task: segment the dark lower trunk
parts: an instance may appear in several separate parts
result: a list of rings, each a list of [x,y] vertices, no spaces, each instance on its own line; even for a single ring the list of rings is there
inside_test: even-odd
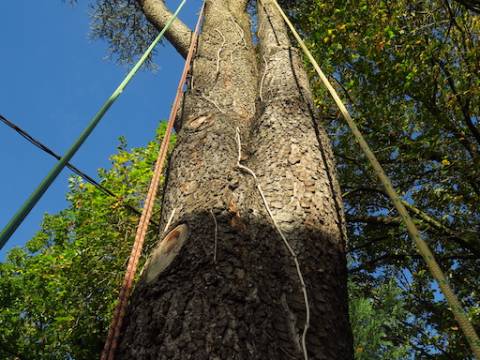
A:
[[[187,94],[176,148],[171,159],[162,212],[163,225],[173,215],[166,241],[152,253],[132,298],[118,355],[118,359],[303,359],[301,337],[305,323],[305,303],[293,257],[287,250],[267,212],[253,177],[237,167],[238,146],[235,135],[238,126],[242,140],[242,164],[254,170],[278,225],[297,254],[308,294],[311,317],[307,338],[309,359],[353,359],[348,319],[345,257],[342,210],[330,146],[312,111],[307,79],[298,54],[291,47],[282,22],[270,6],[259,9],[259,49],[256,54],[251,40],[249,19],[245,11],[245,1],[228,1],[212,0],[207,2],[206,18],[193,74],[193,87]]]

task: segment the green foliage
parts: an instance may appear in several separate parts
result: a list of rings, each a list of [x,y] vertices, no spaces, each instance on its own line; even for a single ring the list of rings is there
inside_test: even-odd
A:
[[[350,309],[350,319],[354,336],[354,343],[355,359],[360,360],[369,360],[376,359],[395,360],[406,359],[408,354],[409,346],[405,343],[406,337],[402,320],[407,318],[408,314],[404,307],[401,295],[401,291],[394,282],[387,283],[376,288],[367,298],[363,296],[358,286],[350,282],[349,291],[351,300],[349,305]]]
[[[436,226],[424,216],[416,215],[418,224],[452,283],[455,290],[469,310],[474,326],[480,328],[480,303],[478,274],[480,270],[480,207],[480,130],[479,125],[480,103],[480,19],[462,5],[451,1],[336,1],[304,0],[289,3],[290,14],[303,33],[314,55],[348,104],[368,142],[405,200],[442,224]],[[437,288],[432,281],[390,202],[358,148],[356,143],[326,92],[312,70],[311,75],[317,107],[321,109],[334,146],[347,214],[352,262],[351,272],[358,286],[366,291],[365,297],[369,298],[377,288],[395,278],[403,290],[402,299],[416,326],[410,328],[411,356],[440,359],[470,359],[468,346]]]
[[[109,57],[121,64],[132,63],[135,58],[142,55],[158,34],[158,30],[154,26],[149,23],[140,6],[138,0],[89,0],[91,23],[90,36],[94,39],[105,40],[109,45]],[[67,0],[72,5],[76,4],[79,0]],[[152,67],[151,56],[146,64]]]
[[[70,178],[68,197],[69,206],[58,214],[45,215],[41,230],[22,248],[13,248],[5,262],[0,264],[0,359],[96,359],[103,346],[103,341],[123,276],[139,217],[121,204],[126,203],[140,209],[149,183],[159,146],[157,141],[153,141],[143,148],[137,148],[127,151],[126,141],[122,138],[116,154],[111,157],[112,169],[99,171],[100,182],[119,197],[109,197],[93,186],[76,177]],[[151,225],[147,243],[147,248],[155,240],[158,229]],[[156,137],[161,139],[166,131],[163,123]],[[160,196],[155,210],[158,215]]]
[[[134,58],[142,55],[158,34],[158,30],[154,26],[150,24],[141,10],[140,6],[136,0],[97,0],[92,4],[91,21],[91,36],[95,39],[99,39],[106,40],[109,45],[110,55],[115,60],[120,63],[132,63]]]
[[[480,13],[480,0],[457,0],[458,2],[462,4],[469,9],[477,13]]]

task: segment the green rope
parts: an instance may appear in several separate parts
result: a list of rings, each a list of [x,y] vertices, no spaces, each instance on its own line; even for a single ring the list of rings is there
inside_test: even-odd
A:
[[[353,119],[335,90],[323,72],[315,59],[276,0],[271,0],[289,27],[300,46],[314,67],[320,78],[330,93],[340,110],[357,141],[359,145],[370,162],[375,172],[382,184],[405,224],[410,236],[414,241],[420,254],[424,259],[433,277],[438,283],[449,305],[467,340],[474,355],[480,360],[480,340],[475,330],[464,311],[460,302],[450,286],[446,277],[437,262],[426,241],[421,237],[419,232],[392,183],[361,133]]]
[[[177,17],[186,0],[182,0],[175,12],[155,39],[118,87],[106,101],[74,143],[65,154],[51,170],[36,189],[12,218],[2,231],[0,235],[0,250],[4,246],[9,239],[33,208],[60,173],[82,145],[98,124],[109,109],[117,99],[144,63]]]

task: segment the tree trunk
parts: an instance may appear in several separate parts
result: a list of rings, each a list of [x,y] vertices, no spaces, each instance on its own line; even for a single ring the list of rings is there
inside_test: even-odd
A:
[[[306,286],[310,316],[306,345],[309,359],[353,359],[347,304],[345,243],[342,208],[330,144],[318,122],[312,107],[311,96],[301,57],[291,45],[286,29],[279,15],[267,0],[257,6],[259,45],[253,45],[250,18],[246,10],[247,0],[208,0],[205,19],[193,70],[191,86],[186,95],[181,117],[177,124],[177,144],[170,162],[162,209],[162,229],[171,218],[168,233],[152,252],[132,296],[117,357],[121,359],[303,359],[302,336],[306,320],[306,307],[300,279],[294,260],[277,231],[282,231],[296,254]],[[238,154],[237,127],[241,138],[241,163],[254,171],[278,226],[278,230],[267,212],[253,176],[237,166]]]

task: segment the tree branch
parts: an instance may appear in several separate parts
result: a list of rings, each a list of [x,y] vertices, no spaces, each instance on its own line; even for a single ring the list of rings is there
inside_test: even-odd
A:
[[[455,0],[458,2],[462,4],[467,8],[472,11],[477,13],[480,14],[480,0]]]
[[[402,202],[409,211],[414,214],[416,219],[449,236],[448,239],[455,241],[459,245],[463,248],[468,250],[478,258],[480,258],[480,238],[473,232],[464,231],[463,233],[453,230],[414,206],[403,200]],[[349,222],[360,222],[374,224],[374,223],[392,226],[401,224],[400,218],[394,217],[356,216],[349,215],[347,218]],[[342,195],[345,198],[357,192],[371,192],[380,194],[387,198],[387,196],[383,190],[363,187],[359,187],[351,190]]]
[[[158,30],[162,29],[172,14],[161,0],[137,0],[143,12],[151,24],[155,26]],[[169,41],[184,58],[187,56],[192,34],[192,30],[177,18],[173,23],[165,35]]]
[[[400,217],[378,216],[365,216],[359,215],[355,216],[347,214],[346,217],[347,221],[353,223],[360,223],[377,224],[389,226],[396,226],[401,225],[402,221]]]
[[[445,75],[450,88],[454,95],[456,100],[459,105],[466,124],[468,128],[480,146],[480,132],[473,123],[469,111],[469,103],[468,99],[464,101],[460,98],[460,95],[457,90],[455,84],[454,80],[450,72],[447,68],[443,62],[439,61],[440,67]]]
[[[396,265],[395,262],[398,262],[414,260],[421,260],[422,256],[416,253],[408,254],[410,253],[398,254],[394,254],[386,253],[376,258],[365,262],[354,268],[348,270],[349,274],[355,273],[363,270],[371,272],[382,266]],[[473,255],[457,254],[451,255],[437,256],[438,261],[466,260],[470,260],[475,261],[479,259]]]
[[[454,123],[440,110],[435,102],[430,102],[430,99],[424,99],[413,94],[408,95],[414,99],[422,104],[428,111],[440,124],[444,124],[446,130],[451,132],[459,143],[464,146],[464,147],[475,162],[478,161],[479,155],[476,146],[468,141],[464,133],[460,130],[456,128],[456,124]]]

